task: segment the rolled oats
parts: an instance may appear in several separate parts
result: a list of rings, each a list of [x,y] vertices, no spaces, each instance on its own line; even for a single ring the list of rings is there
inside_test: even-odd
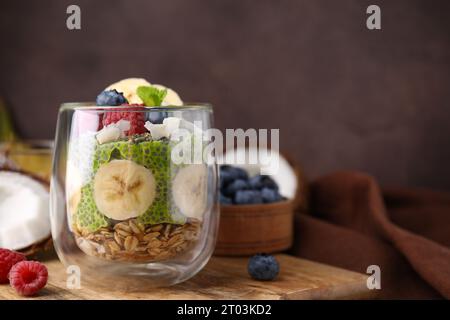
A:
[[[124,246],[125,250],[129,252],[134,251],[137,246],[138,246],[139,242],[139,240],[134,236],[130,236],[132,235],[125,237]]]
[[[169,246],[171,246],[176,243],[180,242],[182,243],[184,242],[183,235],[179,234],[176,235],[170,238],[167,242]]]
[[[132,232],[136,235],[141,234],[142,232],[141,230],[133,220],[130,220],[129,222],[129,226]]]
[[[117,233],[121,236],[126,237],[132,234],[130,233],[132,232],[128,232],[122,229],[117,229],[116,232]]]
[[[116,231],[114,234],[114,239],[116,243],[120,246],[123,246],[123,240]]]
[[[115,241],[109,241],[108,244],[109,250],[110,248],[111,253],[118,252],[122,249],[121,248]]]
[[[150,229],[155,232],[156,231],[160,231],[164,226],[163,224],[159,224],[159,225],[152,226]]]
[[[130,226],[125,222],[120,222],[114,226],[114,229],[117,231],[121,230],[129,234],[133,233],[132,232],[132,230]]]
[[[159,248],[161,244],[161,241],[157,239],[155,239],[151,240],[148,244],[148,247],[151,248]]]
[[[145,227],[135,219],[132,219],[115,224],[112,229],[102,228],[93,233],[75,229],[74,232],[76,236],[78,245],[82,251],[89,255],[96,256],[104,259],[118,261],[158,261],[167,259],[183,253],[197,241],[201,225],[200,221],[192,220],[185,224],[181,225],[168,224],[164,223]]]
[[[147,234],[143,237],[143,240],[146,242],[148,242],[158,237],[161,234],[158,232],[151,232]]]

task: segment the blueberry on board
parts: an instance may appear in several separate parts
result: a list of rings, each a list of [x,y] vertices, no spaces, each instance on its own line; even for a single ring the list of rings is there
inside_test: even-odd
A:
[[[280,201],[282,200],[282,198],[278,191],[278,190],[266,188],[263,188],[261,191],[261,195],[264,203],[270,203]]]
[[[97,96],[96,101],[96,105],[99,106],[117,106],[128,103],[127,99],[123,96],[123,94],[118,92],[114,89],[112,90],[107,90],[103,91]]]
[[[260,190],[264,188],[275,189],[273,190],[278,190],[278,186],[276,182],[269,176],[265,175],[257,175],[250,178],[249,181],[250,188]]]
[[[248,272],[253,279],[266,281],[275,279],[275,278],[279,273],[279,265],[277,261],[274,256],[266,254],[258,254],[253,256],[249,259],[248,266]]]
[[[220,195],[220,203],[224,205],[231,205],[232,203],[232,202],[231,198],[224,196],[221,192]]]
[[[236,193],[236,192],[240,190],[244,190],[248,189],[248,184],[245,180],[239,179],[237,179],[228,184],[228,186],[224,188],[223,193],[227,196],[233,197]]]
[[[156,124],[162,124],[164,119],[168,117],[168,116],[167,112],[162,111],[158,111],[154,110],[156,111],[150,111],[148,114],[148,119],[151,123]]]
[[[256,190],[238,190],[235,194],[234,199],[234,203],[237,204],[243,204],[241,205],[248,204],[257,204],[262,203],[262,199],[260,191]]]

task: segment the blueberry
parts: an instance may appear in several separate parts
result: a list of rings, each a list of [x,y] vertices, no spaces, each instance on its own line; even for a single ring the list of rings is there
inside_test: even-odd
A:
[[[232,181],[229,185],[224,188],[223,193],[228,196],[233,197],[236,193],[236,192],[240,190],[244,190],[248,189],[248,184],[245,180],[239,179],[235,179],[237,180]]]
[[[224,205],[230,205],[232,204],[232,200],[228,197],[224,196],[221,192],[220,195],[220,203]]]
[[[253,279],[260,280],[273,280],[279,273],[279,265],[277,261],[274,256],[266,254],[258,254],[253,256],[249,259],[248,266],[248,272]]]
[[[97,96],[96,101],[96,105],[99,106],[117,106],[128,103],[127,99],[123,96],[123,94],[118,92],[114,89],[112,90],[107,90],[102,92]]]
[[[276,182],[270,177],[266,175],[258,175],[251,177],[249,180],[249,184],[252,189],[255,189],[260,190],[264,188],[275,189],[273,190],[278,190],[278,186]]]
[[[228,186],[229,183],[233,181],[232,175],[227,171],[221,169],[220,172],[220,188],[221,190],[227,186]]]
[[[237,204],[258,204],[263,202],[262,199],[260,191],[256,190],[238,190],[235,195],[234,198],[234,203]]]
[[[231,170],[232,166],[223,164],[223,165],[220,166],[221,171],[225,171],[229,172],[227,171]]]
[[[276,202],[282,200],[282,198],[278,191],[278,190],[271,189],[267,188],[263,188],[261,191],[261,195],[264,203],[269,203]]]
[[[167,112],[161,111],[150,111],[148,115],[148,119],[151,123],[156,124],[162,124],[163,120],[168,117],[168,116]]]
[[[236,167],[234,167],[231,172],[237,178],[235,179],[239,179],[248,180],[248,174],[244,169]]]
[[[238,167],[235,167],[227,165],[222,165],[221,168],[221,170],[228,172],[233,180],[238,179],[248,180],[248,176],[247,172],[243,169]]]

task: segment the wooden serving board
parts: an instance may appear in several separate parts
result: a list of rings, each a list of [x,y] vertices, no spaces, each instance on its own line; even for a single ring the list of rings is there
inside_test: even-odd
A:
[[[252,280],[247,273],[247,258],[213,257],[204,269],[198,274],[187,282],[169,288],[152,288],[138,292],[109,291],[99,290],[97,286],[83,285],[81,289],[67,289],[66,284],[67,277],[64,266],[55,258],[45,262],[48,268],[50,277],[47,286],[35,297],[30,299],[182,299],[334,299],[367,298],[372,296],[372,292],[366,288],[367,275],[357,273],[298,258],[283,254],[275,255],[280,264],[280,273],[276,280],[263,282]],[[10,286],[0,285],[0,299],[21,299]]]

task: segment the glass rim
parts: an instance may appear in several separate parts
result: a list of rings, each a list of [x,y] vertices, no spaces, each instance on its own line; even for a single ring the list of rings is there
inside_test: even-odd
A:
[[[128,110],[132,112],[153,111],[166,111],[189,110],[203,110],[212,111],[213,107],[211,103],[197,102],[191,102],[178,106],[138,106],[141,110]],[[128,106],[98,106],[93,102],[68,102],[60,104],[60,111],[69,110],[86,110],[109,111],[113,111],[118,109],[122,109],[129,108]]]

